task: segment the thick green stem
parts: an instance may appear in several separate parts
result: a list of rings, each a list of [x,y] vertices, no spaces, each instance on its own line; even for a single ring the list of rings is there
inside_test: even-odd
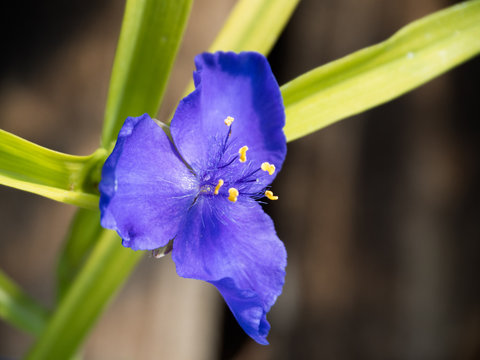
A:
[[[121,286],[142,256],[144,252],[134,252],[121,246],[120,238],[113,232],[108,230],[104,230],[85,265],[61,301],[56,311],[52,316],[46,327],[28,354],[26,359],[67,359],[73,357],[89,331],[96,322],[99,316]]]

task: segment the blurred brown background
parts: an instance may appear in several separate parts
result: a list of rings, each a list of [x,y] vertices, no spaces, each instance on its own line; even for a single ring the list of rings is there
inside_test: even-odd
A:
[[[85,359],[480,359],[480,289],[478,284],[480,224],[480,118],[479,101],[480,59],[476,59],[397,100],[291,143],[285,166],[274,185],[282,200],[265,208],[275,220],[277,231],[287,246],[289,261],[285,290],[268,316],[272,326],[268,347],[259,346],[242,333],[213,287],[203,283],[179,278],[169,257],[159,260],[147,256],[95,328],[86,344]],[[10,5],[2,10],[2,55],[0,59],[0,128],[56,150],[77,154],[88,154],[98,146],[108,83],[124,2],[109,0],[90,2],[57,0]],[[303,0],[269,58],[280,85],[312,68],[387,38],[407,23],[455,2],[436,0]],[[45,305],[53,305],[55,259],[75,208],[12,189],[0,187],[0,267]],[[196,0],[160,119],[172,110],[193,70],[193,56],[207,48],[235,2],[231,0]],[[18,358],[27,351],[31,338],[0,322],[0,358]]]

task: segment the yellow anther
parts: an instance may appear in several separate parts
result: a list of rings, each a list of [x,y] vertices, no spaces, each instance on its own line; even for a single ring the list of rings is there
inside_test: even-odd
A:
[[[267,162],[265,162],[261,164],[261,169],[264,171],[266,171],[270,174],[268,175],[273,175],[273,174],[275,171],[275,167],[274,165]]]
[[[273,200],[278,200],[278,196],[275,196],[272,191],[268,190],[266,192],[265,190],[265,195],[268,199]]]
[[[231,126],[232,122],[233,124],[234,118],[230,116],[229,116],[224,120],[225,125],[230,126]]]
[[[244,146],[240,148],[239,151],[240,158],[239,159],[240,162],[246,162],[247,158],[246,157],[246,153],[248,149],[248,146]]]
[[[214,191],[214,195],[218,195],[219,191],[219,189],[223,186],[224,182],[224,180],[220,179],[219,178],[218,184],[216,186]]]
[[[235,188],[229,188],[229,195],[228,200],[232,202],[236,202],[239,194],[239,191]]]

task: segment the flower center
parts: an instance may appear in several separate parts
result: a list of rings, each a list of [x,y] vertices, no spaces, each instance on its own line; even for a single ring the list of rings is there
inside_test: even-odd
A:
[[[229,201],[233,203],[237,202],[238,197],[244,195],[258,199],[262,197],[266,197],[271,200],[277,200],[278,196],[273,195],[273,192],[269,190],[258,191],[259,185],[258,175],[260,171],[264,171],[271,175],[275,173],[275,165],[267,162],[263,162],[260,167],[254,165],[252,161],[247,161],[247,156],[248,146],[244,145],[238,148],[238,152],[234,152],[232,148],[236,145],[236,139],[232,139],[232,125],[234,121],[233,117],[229,116],[224,119],[224,123],[228,128],[227,134],[223,139],[215,138],[214,140],[215,146],[211,149],[216,155],[212,157],[206,171],[200,177],[201,184],[199,194],[206,195],[221,196],[226,197]]]

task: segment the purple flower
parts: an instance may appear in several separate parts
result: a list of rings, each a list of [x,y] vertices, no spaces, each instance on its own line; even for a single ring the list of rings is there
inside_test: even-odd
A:
[[[268,344],[266,337],[270,328],[266,315],[283,289],[287,252],[276,234],[272,220],[263,211],[257,200],[264,197],[273,200],[277,198],[268,188],[283,164],[286,153],[286,139],[282,129],[285,123],[284,107],[278,85],[264,56],[250,51],[238,54],[218,52],[214,54],[203,53],[195,58],[197,71],[193,74],[196,90],[180,102],[170,126],[172,143],[163,130],[147,115],[127,118],[119,134],[115,148],[103,167],[100,205],[102,226],[116,230],[122,239],[123,246],[138,250],[150,250],[164,247],[173,239],[172,257],[178,274],[183,277],[204,280],[216,286],[245,332],[260,344]]]

